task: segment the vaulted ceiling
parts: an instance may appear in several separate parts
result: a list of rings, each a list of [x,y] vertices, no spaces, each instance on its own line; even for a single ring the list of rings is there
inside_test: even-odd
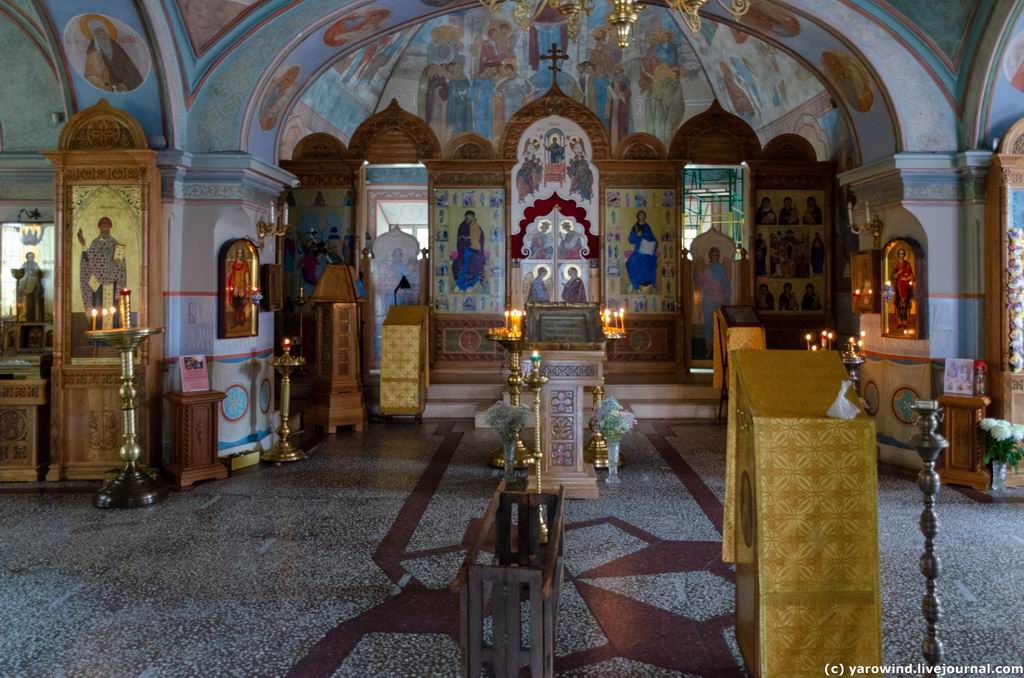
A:
[[[0,38],[6,37],[8,68],[0,69],[0,149],[25,150],[51,145],[59,128],[40,123],[39,111],[73,112],[104,98],[139,117],[154,147],[175,147],[197,152],[243,150],[273,161],[303,131],[320,127],[344,137],[352,125],[393,97],[425,116],[424,70],[454,41],[434,40],[432,32],[442,25],[462,29],[459,48],[467,69],[477,66],[485,29],[494,18],[474,0],[195,0],[0,0]],[[643,14],[647,29],[669,31],[671,39],[653,45],[642,43],[616,58],[632,88],[633,130],[659,132],[689,116],[714,96],[765,135],[775,130],[794,131],[812,139],[820,153],[835,157],[845,143],[865,163],[900,150],[938,151],[983,142],[1024,103],[1024,76],[1017,76],[1024,49],[1019,38],[1022,3],[949,0],[754,0],[754,9],[736,25],[711,2],[703,32],[692,37],[665,8],[654,6]],[[579,45],[572,49],[567,71],[591,105],[607,108],[605,97],[588,93],[585,80],[609,74],[576,67],[594,56],[597,30],[606,11],[602,0]],[[89,70],[85,52],[91,35],[102,26],[121,48],[122,67],[111,82]],[[663,110],[643,64],[670,66],[683,94]],[[536,75],[525,33],[508,55],[522,78]],[[489,130],[501,127],[494,115]]]

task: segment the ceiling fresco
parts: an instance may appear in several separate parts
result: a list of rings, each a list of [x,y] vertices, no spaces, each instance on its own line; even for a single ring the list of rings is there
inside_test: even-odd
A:
[[[534,65],[548,40],[562,41],[563,27],[544,16],[528,31],[509,30],[509,7],[493,16],[470,0],[185,0],[0,0],[0,21],[11,21],[53,67],[69,113],[106,98],[140,119],[154,148],[179,147],[193,152],[246,151],[270,161],[302,131],[322,129],[345,137],[355,123],[393,98],[429,120],[442,138],[467,129],[495,139],[512,109],[542,92],[550,76]],[[996,79],[974,54],[983,47],[1010,69],[1018,49],[1008,36],[993,40],[986,29],[1003,4],[980,0],[759,0],[737,25],[714,2],[707,5],[704,31],[693,37],[664,8],[653,6],[643,13],[636,43],[623,54],[605,47],[611,40],[600,35],[608,0],[601,0],[578,42],[566,43],[571,56],[559,81],[565,90],[590,105],[616,135],[645,130],[662,138],[714,98],[749,121],[763,138],[791,130],[810,138],[820,153],[833,157],[851,144],[865,163],[900,150],[946,150],[956,145],[965,101],[979,121],[1009,116],[1019,93],[1011,79]],[[971,69],[980,69],[997,101],[983,107],[969,102],[978,95],[965,86]],[[15,105],[8,96],[0,105],[0,125]],[[104,59],[88,53],[98,35]],[[493,106],[473,105],[490,97]],[[340,87],[347,92],[327,101]]]
[[[845,122],[833,114],[822,82],[789,55],[748,34],[707,21],[701,35],[691,38],[664,8],[652,7],[643,13],[635,34],[644,37],[621,51],[602,19],[608,14],[607,0],[600,0],[577,40],[569,41],[564,17],[546,12],[526,33],[516,29],[509,6],[494,14],[480,7],[443,16],[384,38],[345,57],[310,84],[288,117],[281,140],[283,158],[306,133],[327,132],[347,140],[362,120],[394,99],[429,122],[442,144],[461,133],[474,132],[495,142],[514,111],[548,90],[553,76],[540,56],[554,43],[569,53],[557,78],[561,90],[589,106],[606,126],[614,142],[633,132],[651,133],[667,145],[682,122],[707,108],[715,97],[765,135],[764,141],[784,132],[808,134],[822,157],[835,157]],[[779,17],[760,11],[759,20],[770,26],[774,20],[787,24],[778,30],[800,31],[794,17]],[[352,32],[362,32],[371,12],[367,10],[349,21]]]

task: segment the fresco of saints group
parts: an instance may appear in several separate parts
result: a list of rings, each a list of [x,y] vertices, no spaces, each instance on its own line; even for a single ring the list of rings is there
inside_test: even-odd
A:
[[[678,252],[674,239],[676,224],[676,198],[674,190],[636,189],[607,189],[605,196],[605,277],[606,303],[612,307],[623,307],[633,312],[646,313],[673,313],[676,309]]]
[[[544,188],[554,186],[556,191],[580,198],[584,202],[592,201],[595,179],[590,164],[585,143],[579,136],[566,136],[562,129],[556,127],[548,130],[544,135],[530,138],[526,141],[523,160],[517,170],[515,179],[519,203],[528,202]]]
[[[433,213],[432,255],[435,309],[439,311],[462,312],[496,312],[504,309],[504,260],[505,256],[504,193],[502,189],[483,188],[479,189],[435,189],[431,200]]]
[[[821,191],[803,191],[771,190],[756,193],[754,221],[756,232],[753,249],[755,282],[755,306],[759,312],[808,313],[822,313],[827,302],[828,284],[828,254],[829,228],[825,218],[825,193]]]
[[[567,18],[548,5],[537,15],[527,31],[519,31],[511,14],[515,3],[502,3],[494,13],[480,7],[439,18],[425,25],[411,41],[395,75],[417,93],[417,112],[429,123],[443,143],[461,133],[474,132],[493,140],[499,139],[507,122],[520,107],[548,91],[555,77],[562,92],[588,105],[610,131],[613,143],[638,130],[652,133],[667,143],[684,117],[683,82],[703,77],[690,47],[666,10],[653,7],[643,14],[635,34],[645,36],[623,51],[615,43],[615,32],[603,22],[611,9],[607,0],[599,0],[590,18],[584,21],[579,41],[569,41]],[[555,76],[540,58],[552,43],[569,52],[569,59]]]

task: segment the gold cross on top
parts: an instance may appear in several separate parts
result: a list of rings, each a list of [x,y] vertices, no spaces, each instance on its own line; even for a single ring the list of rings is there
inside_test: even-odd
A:
[[[568,58],[568,54],[560,49],[556,43],[553,43],[548,53],[541,57],[542,60],[546,60],[551,62],[549,68],[555,75],[560,71],[560,61],[566,60]]]

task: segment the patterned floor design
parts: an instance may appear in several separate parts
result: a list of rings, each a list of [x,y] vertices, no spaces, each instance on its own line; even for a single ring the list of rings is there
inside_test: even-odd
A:
[[[290,466],[260,468],[174,495],[155,508],[108,513],[91,508],[92,484],[0,485],[0,594],[6,618],[0,638],[0,675],[135,676],[219,675],[364,676],[457,676],[458,598],[447,590],[499,476],[481,463],[497,440],[466,421],[376,424],[363,434],[344,432],[318,445],[308,461]],[[629,461],[618,487],[603,486],[601,500],[567,503],[566,577],[557,642],[556,672],[565,676],[743,676],[733,628],[733,572],[720,558],[724,428],[705,422],[647,422],[623,444]],[[988,503],[982,498],[944,487],[939,505],[944,572],[939,591],[945,608],[942,628],[950,663],[1012,661],[1024,657],[1024,583],[1019,562],[1024,551],[1024,505],[1018,502]],[[919,656],[921,576],[918,572],[920,493],[909,479],[880,477],[880,513],[886,661],[913,661]]]

